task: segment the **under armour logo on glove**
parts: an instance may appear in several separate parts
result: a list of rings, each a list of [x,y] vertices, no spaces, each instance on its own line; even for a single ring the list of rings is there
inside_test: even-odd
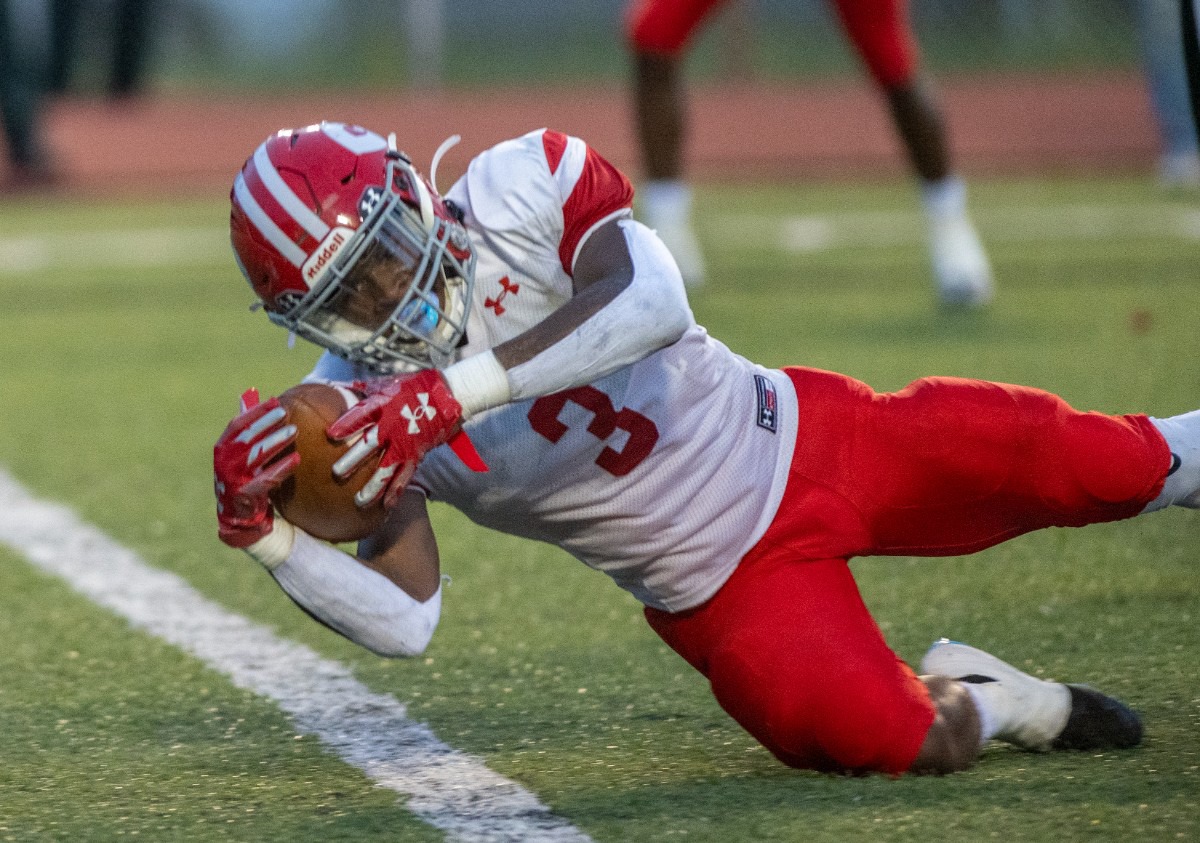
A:
[[[355,497],[359,507],[368,505],[383,495],[384,505],[390,507],[407,485],[422,458],[437,445],[449,443],[459,457],[475,471],[487,469],[461,430],[462,407],[454,397],[440,372],[432,368],[417,372],[356,383],[356,389],[367,396],[328,427],[328,435],[335,440],[344,440],[361,433],[360,437],[332,467],[339,478],[347,476],[371,454],[381,451],[379,467]]]
[[[420,433],[420,427],[418,419],[422,417],[432,420],[437,415],[437,411],[429,404],[429,393],[418,393],[417,397],[419,404],[415,410],[406,404],[400,411],[401,416],[409,421],[408,430],[409,435]]]

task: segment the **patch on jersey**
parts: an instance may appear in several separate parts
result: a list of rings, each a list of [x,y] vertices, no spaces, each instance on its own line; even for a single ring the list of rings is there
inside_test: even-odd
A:
[[[777,420],[778,406],[776,389],[772,381],[761,375],[754,375],[758,404],[757,419],[757,425],[774,433],[777,431]]]

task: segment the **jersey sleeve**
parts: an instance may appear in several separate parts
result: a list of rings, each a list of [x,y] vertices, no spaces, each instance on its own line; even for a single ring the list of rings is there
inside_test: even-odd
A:
[[[466,180],[471,210],[484,227],[516,239],[531,252],[552,248],[564,271],[571,276],[579,248],[596,227],[611,218],[630,215],[634,191],[628,177],[580,139],[554,130],[542,129],[502,143],[477,156],[470,164]]]
[[[543,130],[541,139],[548,166],[558,185],[562,201],[563,233],[559,247],[560,262],[568,275],[573,275],[574,260],[579,247],[595,227],[616,215],[631,210],[634,189],[626,176],[582,140],[552,130]]]

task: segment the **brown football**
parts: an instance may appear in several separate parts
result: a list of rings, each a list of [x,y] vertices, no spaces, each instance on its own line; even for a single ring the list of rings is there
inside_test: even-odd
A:
[[[332,466],[348,449],[350,443],[331,440],[326,433],[327,426],[345,412],[359,397],[347,389],[321,384],[312,383],[295,386],[280,395],[279,399],[287,414],[287,421],[298,429],[295,447],[301,457],[298,468],[271,496],[272,502],[284,518],[311,535],[334,543],[358,541],[371,533],[383,522],[385,510],[379,501],[362,509],[355,504],[354,496],[370,477],[377,466],[378,456],[369,457],[346,478],[340,480],[333,475]]]

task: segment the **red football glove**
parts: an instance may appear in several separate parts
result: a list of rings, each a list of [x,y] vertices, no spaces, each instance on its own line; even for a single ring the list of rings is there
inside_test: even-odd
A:
[[[365,398],[330,425],[327,432],[332,439],[343,440],[357,433],[363,434],[332,467],[336,476],[345,477],[373,452],[383,450],[378,467],[356,496],[358,506],[366,506],[383,496],[384,507],[390,507],[407,485],[422,458],[432,449],[448,441],[466,465],[478,471],[487,470],[461,430],[462,407],[454,397],[440,372],[431,368],[416,372],[355,383],[355,390],[365,394]]]
[[[272,464],[268,463],[297,438],[295,425],[282,425],[286,413],[276,397],[260,405],[257,390],[249,389],[241,396],[241,413],[231,421],[214,446],[214,470],[220,540],[231,547],[245,548],[270,533],[273,525],[273,509],[267,496],[295,470],[301,458],[296,452]]]

